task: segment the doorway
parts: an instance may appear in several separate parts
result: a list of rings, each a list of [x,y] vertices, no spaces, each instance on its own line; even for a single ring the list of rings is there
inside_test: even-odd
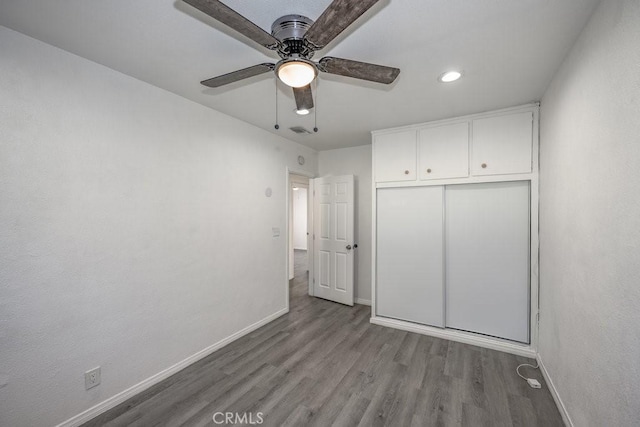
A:
[[[309,274],[311,258],[311,248],[310,231],[312,227],[310,206],[311,198],[309,177],[297,174],[289,173],[289,180],[288,196],[289,204],[288,245],[288,262],[289,296],[290,301],[294,301],[296,297],[300,298],[309,294]]]
[[[354,175],[332,176],[312,179],[308,176],[287,170],[287,215],[288,219],[287,248],[287,303],[289,308],[296,299],[308,295],[352,306],[354,302],[354,252],[357,247],[354,237]]]

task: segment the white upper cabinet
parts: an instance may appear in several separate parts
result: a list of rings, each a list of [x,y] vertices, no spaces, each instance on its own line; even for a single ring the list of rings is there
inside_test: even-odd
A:
[[[396,133],[376,135],[374,142],[374,168],[375,178],[377,182],[411,181],[416,181],[416,130],[409,130]]]
[[[471,172],[474,176],[532,173],[532,156],[533,112],[523,112],[473,120],[472,125],[472,143]]]
[[[448,180],[457,183],[493,182],[499,180],[507,180],[506,175],[520,175],[515,179],[526,179],[537,167],[537,160],[532,154],[537,151],[537,106],[529,105],[514,108],[404,127],[373,132],[374,180],[382,187],[443,185]]]
[[[420,180],[455,178],[461,178],[469,176],[469,122],[426,128],[418,131],[418,175]]]

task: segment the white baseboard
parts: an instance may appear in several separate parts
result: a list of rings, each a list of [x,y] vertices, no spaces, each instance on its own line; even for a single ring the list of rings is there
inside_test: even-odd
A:
[[[541,372],[555,402],[558,408],[564,422],[566,426],[571,427],[575,427],[564,404],[550,376],[539,354],[538,354],[536,358]]]
[[[355,298],[354,301],[357,305],[358,304],[364,305],[371,306],[371,300],[359,298]]]
[[[136,395],[176,373],[190,365],[202,359],[228,344],[246,335],[264,325],[287,313],[289,309],[285,308],[249,326],[192,355],[170,367],[117,394],[106,400],[71,418],[57,425],[57,427],[75,427],[80,425],[115,407],[130,398]]]
[[[536,358],[536,351],[528,345],[515,343],[465,332],[447,329],[443,329],[394,319],[373,316],[370,320],[370,323],[436,337],[500,351],[521,356],[532,358]]]

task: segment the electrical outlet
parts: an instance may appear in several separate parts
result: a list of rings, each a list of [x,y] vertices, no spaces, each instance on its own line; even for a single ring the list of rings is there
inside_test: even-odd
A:
[[[100,384],[101,380],[101,370],[100,366],[97,367],[85,372],[85,389],[88,390]]]

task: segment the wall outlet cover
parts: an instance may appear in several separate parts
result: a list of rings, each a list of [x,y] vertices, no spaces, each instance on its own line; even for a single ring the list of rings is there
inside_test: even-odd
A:
[[[101,370],[100,366],[97,367],[85,372],[85,389],[88,390],[100,384],[101,380]]]

